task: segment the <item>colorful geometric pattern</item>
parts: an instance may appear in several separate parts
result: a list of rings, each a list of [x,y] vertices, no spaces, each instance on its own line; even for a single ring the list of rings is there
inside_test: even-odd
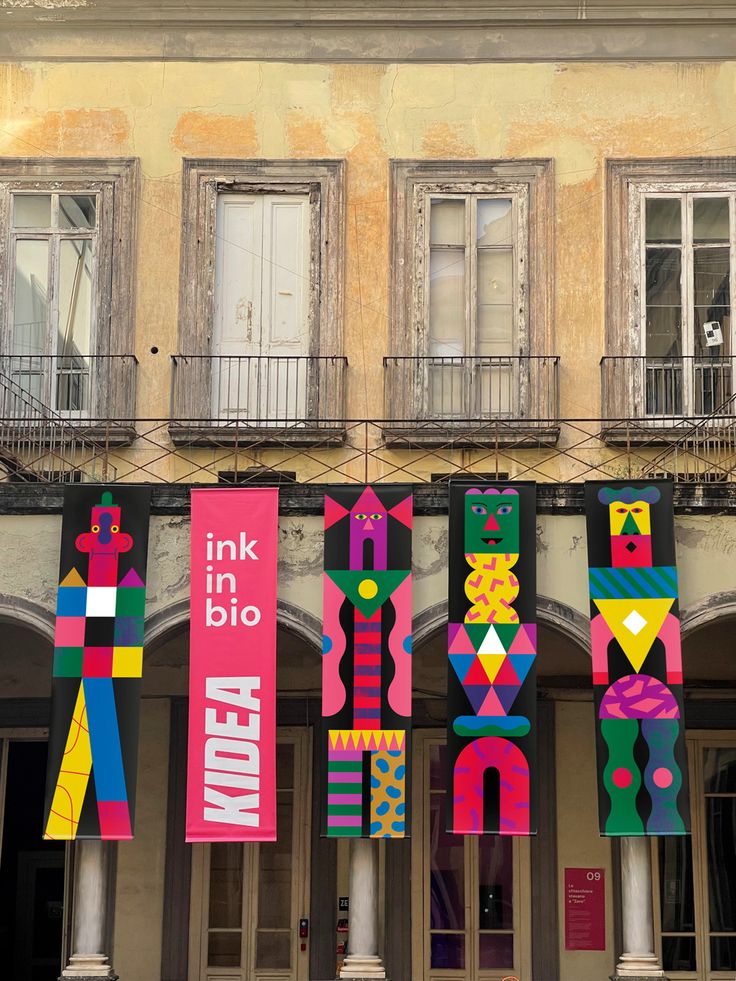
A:
[[[326,801],[321,834],[333,837],[407,837],[407,768],[411,710],[411,547],[412,501],[410,489],[402,485],[339,487],[325,496],[325,550],[323,671],[323,717],[326,724],[323,789]]]
[[[536,666],[535,485],[526,483],[473,485],[453,482],[450,488],[450,531],[448,661],[448,727],[449,787],[453,806],[448,811],[448,830],[453,833],[523,835],[534,833],[537,815],[530,775],[535,756],[533,734],[536,712]],[[484,793],[486,771],[496,771],[498,789],[491,801]]]
[[[150,494],[147,489],[115,487],[114,491],[86,488],[66,488],[62,529],[62,547],[53,661],[52,712],[44,837],[71,841],[75,838],[131,839],[132,828],[140,682],[142,674],[146,559]]]
[[[674,835],[688,833],[689,823],[683,720],[682,668],[671,483],[664,481],[650,482],[589,482],[586,487],[593,678],[598,724],[599,812],[601,832],[608,835]]]

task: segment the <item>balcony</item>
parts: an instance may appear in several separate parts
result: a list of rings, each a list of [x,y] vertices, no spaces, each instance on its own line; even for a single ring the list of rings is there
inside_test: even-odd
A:
[[[705,437],[712,429],[734,423],[734,358],[719,356],[709,357],[700,355],[685,357],[605,357],[600,360],[605,439],[611,443],[656,441],[657,437],[666,442],[697,425]]]
[[[344,394],[347,359],[339,356],[219,356],[178,354],[173,357],[170,433],[174,444],[200,446],[225,445],[300,446],[341,444],[344,440]]]
[[[424,357],[385,357],[384,361],[387,422],[383,428],[387,445],[408,448],[451,444],[459,448],[474,447],[527,447],[556,445],[559,434],[558,356],[527,356],[461,357],[428,356]]]
[[[89,355],[73,354],[57,356],[31,354],[0,356],[0,375],[4,381],[0,388],[0,413],[4,440],[12,442],[14,432],[22,430],[25,440],[33,440],[34,431],[39,445],[47,443],[55,424],[74,431],[86,440],[114,445],[126,445],[135,438],[135,389],[137,361],[134,355]]]

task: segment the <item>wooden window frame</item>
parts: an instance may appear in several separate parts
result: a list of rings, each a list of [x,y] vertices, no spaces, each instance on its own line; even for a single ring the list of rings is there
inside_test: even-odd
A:
[[[211,354],[215,309],[216,216],[218,195],[228,193],[308,194],[310,198],[310,289],[308,303],[310,356],[341,357],[343,352],[343,319],[345,212],[345,161],[337,159],[317,160],[186,159],[183,163],[182,228],[178,343],[181,354],[206,356]],[[193,390],[177,408],[179,417],[193,419],[208,417],[209,395],[209,371],[203,371]],[[327,407],[343,396],[337,373],[330,371],[326,390],[319,390],[319,401]]]
[[[609,159],[606,164],[606,277],[605,356],[639,359],[645,356],[645,320],[646,314],[643,264],[646,246],[642,204],[647,196],[658,195],[681,198],[688,195],[734,195],[736,191],[736,157],[720,158]],[[610,419],[635,417],[645,425],[661,428],[663,422],[644,414],[644,394],[640,372],[621,369],[602,388],[602,417]],[[693,250],[683,241],[685,262],[682,269],[685,281],[682,294],[687,304],[683,326],[683,353],[685,353],[685,331],[692,331],[690,303],[691,297]],[[736,296],[736,285],[731,277],[731,297]],[[736,239],[731,240],[732,268]],[[689,414],[683,404],[683,418]]]
[[[511,197],[516,203],[515,306],[514,326],[516,347],[526,355],[548,354],[552,351],[554,275],[553,264],[553,204],[554,190],[553,161],[549,159],[527,160],[428,161],[408,160],[391,160],[390,197],[392,218],[389,354],[395,357],[420,358],[428,353],[428,304],[426,280],[429,253],[427,207],[431,196]],[[407,392],[389,384],[386,389],[388,418],[422,419],[426,414],[425,397],[421,384],[416,384]],[[527,416],[535,418],[535,406],[528,406]]]
[[[464,836],[465,895],[471,897],[469,906],[466,899],[466,924],[464,932],[466,939],[466,966],[464,971],[448,969],[431,969],[430,946],[430,890],[425,886],[429,868],[429,784],[430,746],[444,744],[447,736],[435,729],[413,731],[413,764],[412,797],[413,828],[411,841],[413,874],[411,884],[412,922],[412,974],[430,981],[467,977],[483,981],[499,981],[512,975],[522,978],[532,977],[532,879],[530,838],[512,837],[514,878],[513,901],[513,931],[514,967],[477,971],[475,950],[468,950],[472,935],[479,936],[479,930],[475,930],[468,918],[478,898],[478,890],[474,886],[474,877],[477,872],[478,836]]]
[[[109,388],[98,375],[97,389],[91,393],[92,425],[103,417],[114,422],[122,417],[130,417],[135,398],[130,384],[134,376],[135,321],[134,312],[135,251],[139,166],[137,158],[2,158],[0,162],[0,289],[0,355],[9,354],[13,290],[13,259],[15,238],[35,237],[33,228],[21,235],[12,228],[12,196],[17,193],[62,194],[94,194],[97,198],[97,218],[95,256],[95,281],[91,330],[94,355],[120,357],[120,367],[111,372]],[[69,415],[69,419],[89,426],[89,419]],[[114,441],[128,438],[122,431],[111,434]]]
[[[703,780],[703,750],[707,748],[736,747],[736,730],[710,730],[688,730],[686,737],[687,742],[692,832],[692,851],[696,960],[697,971],[668,971],[668,977],[675,981],[732,981],[733,971],[710,971],[710,936],[706,830],[705,819],[705,794]],[[653,913],[655,944],[658,962],[662,963],[662,940],[658,850],[656,838],[651,840]]]

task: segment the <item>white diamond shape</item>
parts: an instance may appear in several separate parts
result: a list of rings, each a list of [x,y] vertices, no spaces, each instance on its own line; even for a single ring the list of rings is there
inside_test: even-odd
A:
[[[623,625],[636,637],[647,623],[647,622],[635,609],[623,621]]]

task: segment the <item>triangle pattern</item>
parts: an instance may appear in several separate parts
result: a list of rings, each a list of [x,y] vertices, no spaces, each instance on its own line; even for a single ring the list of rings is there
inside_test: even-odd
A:
[[[520,687],[520,681],[516,674],[512,662],[507,658],[505,658],[499,669],[494,680],[495,685]]]
[[[449,653],[449,660],[460,682],[464,682],[469,669],[475,658],[475,654],[457,654]]]
[[[478,657],[482,664],[489,682],[493,684],[503,663],[506,658],[506,654],[479,654]]]
[[[489,691],[489,685],[464,685],[464,691],[475,713],[478,714],[481,707],[485,701]]]
[[[509,659],[521,684],[523,684],[535,660],[535,655],[531,654],[510,654]]]
[[[325,494],[324,503],[324,524],[325,530],[349,514],[349,510],[329,496]]]
[[[511,624],[495,624],[494,628],[498,637],[503,645],[504,650],[508,652],[519,630],[519,623]]]
[[[400,501],[394,507],[389,510],[389,514],[406,526],[412,528],[412,496],[410,495]]]
[[[494,717],[505,716],[507,713],[500,701],[496,692],[493,687],[489,691],[484,700],[480,709],[477,713],[478,715]]]
[[[488,631],[488,623],[474,623],[476,624],[465,623],[464,626],[473,648],[478,653]]]
[[[474,657],[473,661],[465,676],[463,683],[466,688],[469,685],[483,685],[487,686],[490,682],[483,665],[478,657]]]
[[[348,599],[364,617],[371,618],[409,574],[409,570],[384,570],[380,571],[344,570],[326,571],[325,574],[344,594]],[[371,583],[376,589],[375,595],[361,595],[361,587],[365,590],[364,583]]]
[[[130,587],[139,588],[145,585],[139,576],[135,569],[130,568],[119,584],[122,587]]]
[[[469,638],[463,625],[451,624],[449,630],[449,647],[448,649],[450,654],[475,654],[475,650]]]
[[[67,587],[72,587],[84,586],[86,585],[76,568],[73,567],[64,579],[61,581],[60,586]]]
[[[484,655],[502,655],[507,652],[493,625],[490,625],[485,636],[478,649],[478,653]]]
[[[494,690],[504,710],[504,714],[508,714],[519,692],[519,685],[498,685],[494,685]]]
[[[520,625],[516,635],[508,650],[510,654],[536,654],[536,625],[530,624]]]
[[[674,598],[642,599],[593,600],[635,671],[639,672],[674,602]]]

